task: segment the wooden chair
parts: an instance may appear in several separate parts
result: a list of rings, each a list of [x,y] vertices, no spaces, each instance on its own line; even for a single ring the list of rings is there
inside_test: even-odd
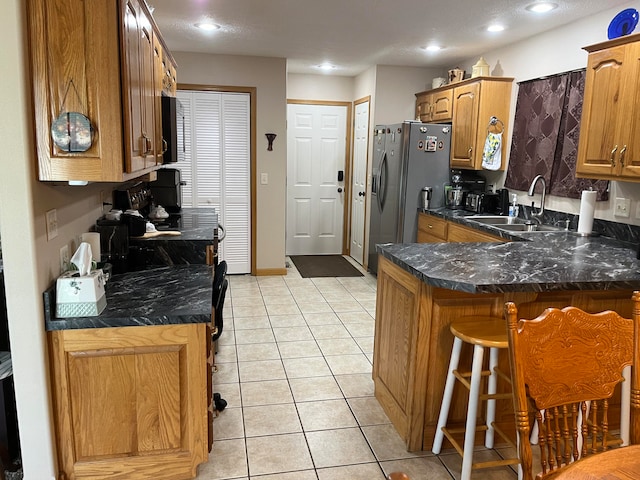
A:
[[[630,396],[630,443],[640,443],[640,348],[639,344],[640,292],[633,292],[633,319],[626,319],[612,311],[590,314],[574,307],[567,307],[562,309],[548,308],[537,318],[530,320],[519,320],[515,304],[509,301],[505,306],[505,315],[508,326],[508,337],[519,453],[524,480],[533,480],[532,449],[529,441],[530,427],[534,417],[537,422],[539,431],[538,440],[540,451],[541,472],[536,476],[537,480],[554,477],[568,464],[589,455],[599,453],[622,443],[609,429],[609,401],[617,384],[623,381],[622,371],[627,366],[632,365]]]

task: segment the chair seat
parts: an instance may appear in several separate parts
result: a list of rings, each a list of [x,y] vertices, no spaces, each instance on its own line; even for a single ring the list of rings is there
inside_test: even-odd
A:
[[[481,316],[475,316],[471,317],[463,317],[452,322],[450,328],[452,334],[467,343],[488,348],[499,348],[506,349],[508,346],[507,327],[505,319],[501,317]]]

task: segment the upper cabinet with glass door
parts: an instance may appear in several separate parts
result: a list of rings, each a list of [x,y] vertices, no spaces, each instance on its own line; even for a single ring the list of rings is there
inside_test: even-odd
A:
[[[28,0],[28,28],[30,39],[30,54],[33,77],[33,92],[39,179],[45,181],[122,182],[151,173],[161,165],[161,141],[157,124],[161,119],[158,110],[158,96],[163,92],[156,81],[154,47],[158,44],[159,32],[144,0],[55,0]],[[76,118],[84,120],[81,124],[68,121]]]
[[[640,111],[637,107],[640,102],[640,34],[634,34],[584,48],[589,52],[586,75],[584,99],[576,171],[578,177],[619,180],[640,182]]]

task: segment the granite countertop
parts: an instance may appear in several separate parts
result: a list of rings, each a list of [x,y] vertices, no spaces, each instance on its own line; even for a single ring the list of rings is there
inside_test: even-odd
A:
[[[206,265],[178,265],[122,274],[113,276],[106,285],[107,306],[99,316],[74,318],[55,318],[55,285],[44,293],[46,331],[70,329],[179,324],[188,323],[205,323],[211,321],[213,268]]]
[[[602,236],[590,237],[581,237],[566,231],[538,233],[526,237],[508,233],[503,233],[486,226],[464,221],[465,212],[442,209],[427,212],[513,241],[508,242],[478,243],[381,244],[376,247],[381,255],[428,284],[437,287],[474,293],[531,291],[631,289],[640,288],[640,260],[636,260],[636,251],[633,244]]]
[[[211,242],[213,239],[213,229],[218,227],[219,219],[215,208],[198,207],[196,208],[182,208],[180,212],[181,217],[177,228],[166,228],[162,229],[158,227],[159,231],[165,230],[180,231],[182,235],[169,236],[171,235],[165,235],[147,238],[131,237],[130,243],[144,242],[165,241],[171,242],[180,241],[204,241]]]

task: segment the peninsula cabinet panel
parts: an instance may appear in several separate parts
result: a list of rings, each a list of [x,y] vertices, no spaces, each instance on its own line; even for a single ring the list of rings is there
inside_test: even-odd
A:
[[[585,85],[585,91],[576,172],[578,177],[597,178],[640,182],[640,112],[636,107],[640,99],[640,35],[635,35],[584,48],[589,51]]]
[[[27,9],[35,131],[35,148],[38,160],[38,179],[45,181],[66,181],[121,182],[152,172],[156,167],[154,151],[155,126],[153,68],[153,26],[144,2],[137,0],[55,0],[27,0]],[[85,151],[68,151],[57,146],[52,140],[51,127],[55,119],[66,112],[79,112],[89,119],[93,128],[91,146]]]
[[[385,291],[384,300],[377,299],[373,372],[376,396],[408,446],[421,444],[422,417],[418,412],[424,410],[413,401],[424,395],[425,385],[421,381],[419,359],[416,351],[419,341],[418,337],[420,333],[419,312],[421,282],[380,256],[378,271],[378,291]]]
[[[54,395],[54,414],[59,466],[64,478],[85,479],[189,479],[196,476],[197,465],[207,460],[208,442],[207,389],[207,347],[206,324],[129,327],[54,331],[49,333],[52,380]]]

